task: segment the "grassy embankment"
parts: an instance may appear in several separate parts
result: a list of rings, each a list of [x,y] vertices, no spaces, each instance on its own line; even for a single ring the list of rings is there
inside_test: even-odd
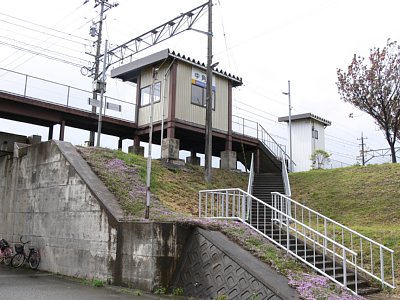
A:
[[[307,172],[290,174],[290,180],[292,191],[292,198],[337,221],[390,248],[395,251],[395,271],[397,286],[400,282],[400,164],[385,164],[381,165],[356,166],[330,170],[315,170]]]
[[[350,227],[392,248],[399,254],[400,228],[400,165],[384,165],[382,166],[354,167],[334,170],[321,170],[292,174],[290,178],[292,188],[293,198]],[[213,184],[204,184],[204,168],[196,166],[172,167],[154,159],[152,163],[152,175],[151,180],[152,202],[150,217],[154,220],[176,220],[194,224],[207,228],[215,228],[223,232],[230,238],[285,275],[292,273],[311,272],[255,234],[249,231],[247,227],[236,222],[216,221],[207,221],[196,218],[198,214],[198,191],[204,189],[228,188],[237,187],[246,190],[248,177],[247,173],[231,172],[213,168]],[[109,149],[80,148],[81,153],[112,193],[116,196],[127,216],[132,219],[143,219],[146,188],[146,158]],[[316,293],[327,292],[341,293],[329,284],[325,286],[316,286]],[[304,283],[301,278],[298,284]],[[399,258],[397,253],[396,262]]]
[[[283,251],[278,250],[272,245],[240,223],[236,222],[207,220],[197,218],[198,214],[198,191],[206,189],[231,188],[235,187],[247,190],[248,174],[241,172],[235,172],[218,169],[213,169],[213,182],[209,184],[204,183],[204,168],[199,166],[175,167],[154,159],[152,163],[151,187],[152,195],[150,213],[150,219],[158,221],[177,221],[195,225],[210,229],[217,229],[223,232],[231,239],[282,273],[287,275],[289,270],[298,271],[305,271],[302,265],[296,262]],[[147,160],[143,157],[114,150],[90,148],[77,148],[99,177],[116,197],[128,218],[133,219],[144,220],[146,186],[146,168]]]

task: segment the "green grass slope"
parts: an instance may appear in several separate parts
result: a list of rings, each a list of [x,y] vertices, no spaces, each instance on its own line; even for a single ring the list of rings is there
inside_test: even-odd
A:
[[[175,221],[221,231],[232,240],[272,267],[289,278],[290,285],[296,287],[303,299],[336,299],[359,300],[364,298],[350,296],[344,291],[296,261],[284,251],[277,248],[240,222],[197,218],[198,214],[198,190],[208,189],[237,188],[247,190],[248,174],[217,169],[213,169],[213,184],[205,184],[204,179],[204,167],[190,166],[179,167],[167,164],[161,161],[153,160],[152,162],[150,219],[158,221]],[[110,149],[78,147],[78,150],[94,171],[116,197],[125,213],[128,219],[144,220],[146,185],[146,170],[147,158]],[[295,196],[301,199],[310,199],[307,204],[320,210],[332,217],[337,219],[336,204],[329,205],[330,209],[325,211],[326,206],[323,202],[339,201],[343,196],[337,197],[342,187],[326,187],[324,181],[338,181],[338,175],[329,175],[329,171],[316,171],[314,172],[291,174],[292,186]],[[350,212],[347,219],[339,219],[344,223],[352,221]],[[373,231],[375,227],[366,225],[361,229]],[[352,209],[357,208],[349,201],[346,205]],[[331,176],[330,179],[322,179],[324,176]],[[315,199],[322,199],[319,204]],[[398,241],[396,234],[393,241]],[[400,168],[396,172],[398,178]],[[354,175],[349,175],[352,181]],[[392,205],[397,201],[391,200]]]
[[[397,284],[400,284],[399,276],[400,272],[400,164],[384,164],[380,165],[357,166],[328,170],[313,170],[308,172],[294,173],[290,174],[290,181],[292,192],[292,198],[325,215],[381,243],[395,251],[395,264]]]

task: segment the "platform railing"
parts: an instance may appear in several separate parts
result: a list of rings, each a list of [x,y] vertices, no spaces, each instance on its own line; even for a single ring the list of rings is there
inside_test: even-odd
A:
[[[285,145],[280,144],[264,129],[262,125],[257,122],[244,118],[237,116],[233,116],[232,121],[232,127],[234,132],[244,136],[252,137],[257,139],[274,155],[277,160],[282,161],[290,161],[290,156],[286,153],[286,149]],[[291,164],[288,165],[295,165],[294,162]]]
[[[90,112],[92,107],[89,103],[89,98],[93,97],[92,91],[85,90],[53,81],[40,78],[2,68],[0,68],[0,91],[1,91],[42,102],[54,104]],[[105,96],[103,106],[104,108],[103,115],[117,119],[127,120],[125,121],[135,122],[135,104],[111,97]]]

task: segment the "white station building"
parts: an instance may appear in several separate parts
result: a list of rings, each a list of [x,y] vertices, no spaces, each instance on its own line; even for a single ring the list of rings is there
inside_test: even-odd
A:
[[[308,171],[312,168],[312,164],[310,158],[313,152],[318,149],[325,150],[325,128],[331,125],[331,122],[325,119],[310,113],[303,113],[305,114],[292,115],[291,118],[292,146],[292,159],[294,163],[293,171],[296,172]],[[289,123],[289,116],[279,117],[278,122],[285,122]]]

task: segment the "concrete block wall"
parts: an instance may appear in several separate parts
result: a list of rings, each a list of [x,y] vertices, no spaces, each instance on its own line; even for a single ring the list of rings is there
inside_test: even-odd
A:
[[[39,248],[43,257],[40,269],[61,274],[83,278],[97,278],[105,280],[112,280],[113,274],[111,267],[114,263],[116,258],[117,236],[117,227],[112,225],[106,212],[101,206],[86,184],[64,156],[55,142],[51,141],[31,146],[24,156],[13,158],[9,156],[0,158],[0,236],[5,238],[14,243],[18,242],[21,235],[24,240],[31,240],[33,245]]]
[[[153,291],[157,286],[162,287],[168,287],[171,285],[175,271],[186,241],[192,233],[192,229],[179,224],[166,222],[162,223],[148,222],[121,223],[121,250],[118,254],[119,263],[121,264],[120,273],[120,279],[123,284],[127,284],[146,291]]]

